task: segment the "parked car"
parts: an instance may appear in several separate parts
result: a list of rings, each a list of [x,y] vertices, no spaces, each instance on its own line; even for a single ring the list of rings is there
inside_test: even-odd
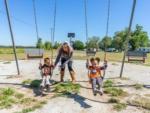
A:
[[[117,50],[114,48],[108,48],[107,47],[106,52],[115,52]]]

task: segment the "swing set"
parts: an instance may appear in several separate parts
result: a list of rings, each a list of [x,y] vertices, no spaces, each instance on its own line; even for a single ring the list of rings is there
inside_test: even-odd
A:
[[[120,72],[120,77],[122,77],[124,66],[126,54],[128,51],[128,46],[129,38],[131,30],[133,20],[136,4],[136,0],[133,0],[133,4],[131,12],[130,20],[128,28],[128,31],[126,36],[125,47],[124,53],[122,61],[122,64]],[[10,35],[12,40],[13,50],[15,58],[17,70],[18,73],[16,74],[20,75],[20,71],[19,67],[18,60],[16,53],[16,49],[14,37],[12,27],[11,21],[9,8],[8,4],[8,0],[4,0],[5,6],[7,17],[8,22],[9,26]],[[56,16],[57,4],[57,0],[55,0],[54,9],[54,16],[53,25],[51,29],[51,39],[52,47],[54,42],[55,36],[55,30]],[[86,40],[87,44],[89,42],[88,33],[88,25],[87,8],[87,0],[84,0],[84,5],[85,21],[85,30]],[[107,0],[108,2],[107,17],[106,30],[105,37],[108,37],[109,32],[109,28],[110,12],[111,0]],[[36,13],[35,0],[32,0],[33,2],[34,19],[35,23],[35,28],[37,40],[39,40],[39,36],[38,29]],[[88,59],[91,56],[95,56],[96,54],[96,50],[93,48],[88,48],[87,46],[86,51],[86,55]],[[33,50],[37,52],[33,53],[37,55],[34,56],[39,56],[40,60],[41,63],[41,58],[43,57],[44,51],[39,48],[40,49]],[[106,50],[107,48],[105,44],[104,56],[104,60],[105,62],[107,58],[107,54]],[[51,59],[53,59],[53,48],[51,48]],[[28,54],[28,57],[32,57],[33,55],[34,54]],[[105,70],[104,72],[104,77],[105,75]],[[27,50],[26,53],[28,53]],[[32,51],[30,52],[32,53]]]

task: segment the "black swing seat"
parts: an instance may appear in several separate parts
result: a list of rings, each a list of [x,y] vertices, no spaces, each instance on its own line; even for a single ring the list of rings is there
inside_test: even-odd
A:
[[[96,55],[96,51],[98,51],[94,48],[90,48],[86,50],[86,55],[89,56],[95,56]]]
[[[44,54],[44,49],[38,49],[35,48],[31,49],[25,49],[25,54],[26,52],[27,59],[38,58],[43,58]]]

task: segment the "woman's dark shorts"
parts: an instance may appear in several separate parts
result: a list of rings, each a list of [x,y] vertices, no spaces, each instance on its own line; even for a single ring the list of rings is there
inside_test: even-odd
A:
[[[69,72],[70,71],[74,71],[72,67],[72,62],[73,64],[72,60],[68,61],[66,60],[68,60],[69,59],[62,58],[61,61],[61,71],[64,71],[65,69],[65,65],[64,64],[66,61],[69,62],[67,64]]]

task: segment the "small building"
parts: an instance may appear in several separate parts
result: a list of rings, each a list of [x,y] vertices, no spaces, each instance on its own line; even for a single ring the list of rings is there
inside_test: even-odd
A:
[[[143,52],[150,53],[150,47],[141,47],[136,50],[138,51],[142,51]]]

